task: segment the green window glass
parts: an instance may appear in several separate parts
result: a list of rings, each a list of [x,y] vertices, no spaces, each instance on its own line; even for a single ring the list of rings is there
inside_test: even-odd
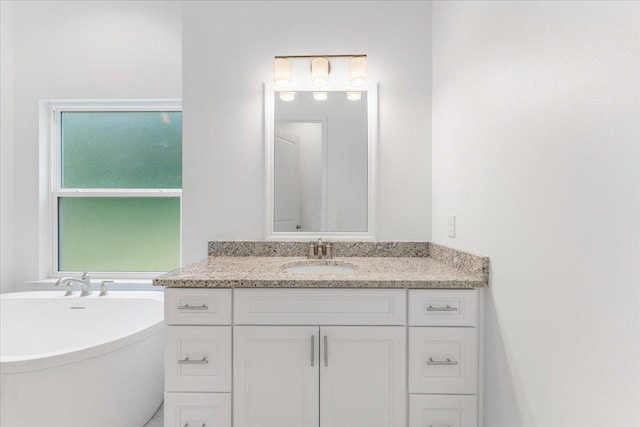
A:
[[[178,267],[180,252],[180,198],[126,197],[64,197],[59,199],[58,209],[59,215],[59,271],[130,272],[150,272],[167,271]]]
[[[73,112],[61,112],[62,188],[181,188],[182,124],[182,112],[143,111],[101,112]]]
[[[182,180],[182,111],[89,111],[90,106],[85,110],[61,111],[59,117],[59,188],[55,189],[57,204],[57,271],[124,272],[162,272],[177,268],[180,263],[180,203]]]

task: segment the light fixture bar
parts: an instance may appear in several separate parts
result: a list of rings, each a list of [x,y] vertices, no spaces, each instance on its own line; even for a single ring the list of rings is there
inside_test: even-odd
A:
[[[292,55],[276,56],[273,58],[280,59],[310,59],[318,57],[332,58],[336,58],[359,57],[367,57],[367,54],[338,54],[334,55]]]

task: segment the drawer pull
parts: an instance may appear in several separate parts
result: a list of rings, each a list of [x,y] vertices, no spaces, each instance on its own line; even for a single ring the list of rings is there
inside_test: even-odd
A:
[[[458,362],[456,361],[451,361],[448,357],[446,360],[442,361],[435,361],[430,357],[427,362],[427,365],[458,365]]]
[[[311,367],[314,367],[315,357],[315,335],[311,335]]]
[[[189,422],[185,423],[184,427],[189,427],[189,423],[187,423]],[[203,423],[201,427],[206,427],[206,423]]]
[[[207,305],[205,304],[200,305],[202,306],[190,306],[189,304],[185,304],[185,305],[178,306],[178,309],[181,310],[207,310],[209,309]]]
[[[328,338],[325,334],[324,339],[324,366],[327,367],[328,367]]]
[[[178,360],[177,363],[182,365],[186,365],[193,364],[191,365],[200,364],[208,364],[209,362],[206,356],[199,360],[190,360],[189,356],[184,359]]]
[[[444,307],[438,306],[435,307],[430,305],[427,307],[427,311],[436,311],[440,312],[445,311],[458,311],[458,308],[456,307],[452,307],[448,305]]]

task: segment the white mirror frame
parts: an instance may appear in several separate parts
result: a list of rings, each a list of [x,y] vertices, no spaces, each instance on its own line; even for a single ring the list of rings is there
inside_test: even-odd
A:
[[[265,147],[266,219],[265,227],[266,233],[266,240],[279,241],[292,241],[325,238],[335,241],[375,241],[375,206],[377,158],[378,132],[378,120],[377,83],[370,83],[367,87],[358,90],[367,93],[368,139],[368,195],[367,232],[274,232],[274,132],[275,110],[275,94],[281,90],[276,90],[271,84],[264,84],[264,106],[265,116],[264,129]]]

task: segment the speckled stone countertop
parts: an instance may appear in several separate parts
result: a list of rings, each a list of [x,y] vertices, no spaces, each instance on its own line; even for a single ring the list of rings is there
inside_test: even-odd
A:
[[[359,256],[358,248],[352,243],[347,246],[349,256],[337,256],[330,260],[309,260],[303,256],[289,256],[291,251],[285,248],[297,247],[300,242],[210,242],[209,255],[206,259],[162,275],[153,280],[155,286],[201,288],[205,287],[218,288],[426,288],[476,288],[488,286],[488,258],[425,242],[395,244],[391,243],[373,243],[363,243],[362,248],[368,256]],[[347,265],[355,271],[344,274],[324,274],[320,275],[291,273],[286,271],[287,267],[301,265],[314,265],[319,263],[330,265]],[[223,250],[212,251],[212,243],[222,243]],[[272,250],[274,243],[278,246],[275,254]],[[377,254],[376,247],[380,248],[384,254]],[[308,248],[309,242],[303,242],[304,248]],[[338,244],[335,253],[339,255]]]

